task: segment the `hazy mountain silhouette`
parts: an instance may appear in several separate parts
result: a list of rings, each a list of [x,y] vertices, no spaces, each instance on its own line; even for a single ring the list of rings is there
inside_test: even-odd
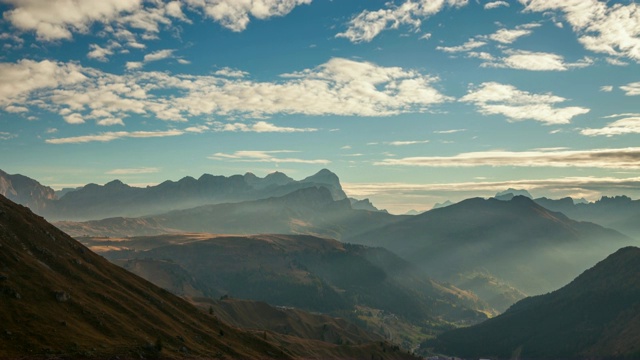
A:
[[[254,201],[201,206],[185,210],[178,210],[159,215],[140,218],[115,218],[77,223],[71,222],[60,222],[55,224],[73,236],[127,236],[150,235],[177,232],[201,232],[225,234],[245,234],[268,233],[295,234],[310,234],[339,239],[358,234],[402,219],[405,217],[391,215],[385,212],[360,210],[354,210],[349,199],[334,200],[330,190],[324,187],[308,187],[294,191],[283,196]]]
[[[555,200],[544,198],[534,199],[538,204],[553,211],[559,211],[576,220],[593,222],[617,230],[635,238],[640,239],[640,200],[633,200],[626,196],[622,196],[608,197],[604,196],[599,200],[591,203],[577,202],[570,198],[566,198]]]
[[[329,190],[334,201],[347,198],[336,175],[325,168],[317,173],[299,181],[294,180],[282,173],[276,172],[260,178],[251,173],[227,177],[204,174],[198,179],[188,176],[176,181],[166,181],[160,184],[143,188],[130,186],[117,179],[103,185],[91,184],[75,189],[65,189],[59,198],[53,190],[23,175],[9,175],[0,171],[0,192],[19,203],[30,207],[33,211],[50,220],[89,220],[113,217],[131,217],[163,213],[171,210],[192,208],[201,205],[247,201],[282,196],[303,188],[321,186]]]
[[[47,186],[44,186],[35,180],[19,174],[12,175],[0,170],[0,194],[12,201],[34,209],[34,211],[42,211],[46,209],[50,202],[56,198],[55,191]]]
[[[591,359],[636,358],[640,355],[640,298],[640,248],[628,247],[619,250],[579,276],[568,285],[549,294],[524,299],[513,306],[505,313],[476,326],[443,333],[434,344],[437,351],[452,355],[473,358],[480,357],[534,359],[587,358]]]
[[[454,204],[452,203],[454,202],[449,201],[451,200],[447,200],[442,203],[436,203],[432,208],[432,209],[436,209],[446,207]],[[416,215],[419,214],[417,211],[416,213],[412,215]]]
[[[299,189],[316,186],[322,186],[328,188],[334,200],[345,199],[338,177],[328,170],[324,169],[315,174],[297,182],[281,173],[274,173],[260,179],[251,173],[227,177],[204,174],[198,179],[186,177],[176,182],[166,181],[158,185],[145,188],[130,187],[117,179],[102,186],[90,184],[80,189],[66,194],[55,203],[55,212],[51,211],[44,214],[48,218],[59,220],[82,220],[99,219],[117,216],[139,216],[166,212],[170,210],[190,208],[201,205],[247,201],[285,195]]]
[[[352,208],[356,210],[360,210],[387,212],[386,210],[381,210],[375,207],[369,199],[367,198],[360,200],[353,198],[349,198],[350,202]]]
[[[516,189],[510,188],[506,190],[497,193],[494,197],[495,199],[507,201],[512,199],[513,197],[518,196],[523,196],[532,199],[534,198],[531,195],[527,190],[523,189]]]
[[[622,246],[635,242],[615,231],[590,223],[573,221],[560,213],[551,212],[523,196],[517,196],[509,201],[474,198],[444,208],[432,210],[345,240],[351,242],[384,247],[413,262],[440,280],[456,281],[456,274],[480,271],[486,272],[528,294],[539,294],[558,288],[603,257]]]

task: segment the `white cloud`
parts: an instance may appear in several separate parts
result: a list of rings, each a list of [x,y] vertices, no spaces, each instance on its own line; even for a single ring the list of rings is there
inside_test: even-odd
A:
[[[144,64],[141,62],[126,62],[125,66],[127,70],[135,70],[140,69],[142,68]]]
[[[631,114],[632,116],[623,118],[608,124],[605,127],[598,129],[589,128],[581,130],[580,133],[587,136],[604,136],[611,137],[617,135],[632,134],[636,134],[640,133],[640,114]]]
[[[81,67],[72,63],[58,63],[46,60],[39,62],[28,60],[21,60],[16,63],[0,63],[0,105],[6,105],[14,103],[25,104],[26,98],[30,93],[41,90],[55,88],[62,85],[72,85],[83,81],[87,78],[81,73]]]
[[[612,92],[613,90],[613,86],[609,85],[604,85],[606,86],[601,86],[600,89],[601,92]]]
[[[233,78],[242,78],[248,75],[248,73],[237,69],[233,69],[228,67],[225,67],[216,71],[214,74],[218,76],[228,77]]]
[[[437,196],[466,198],[470,193],[477,197],[479,193],[484,193],[488,196],[492,196],[497,192],[509,188],[522,188],[527,189],[531,192],[542,193],[556,193],[558,198],[568,196],[580,198],[585,194],[591,194],[594,199],[600,198],[602,192],[615,193],[629,193],[629,190],[635,190],[640,188],[640,177],[630,178],[600,177],[566,177],[564,178],[534,179],[508,180],[504,181],[481,181],[422,184],[402,183],[353,183],[343,182],[342,186],[346,193],[354,197],[368,197],[389,195],[394,197],[407,196]]]
[[[609,58],[609,57],[605,59],[607,63],[608,63],[615,66],[627,66],[630,64],[628,63],[616,58]]]
[[[510,68],[514,69],[534,71],[565,71],[574,68],[581,68],[589,66],[594,62],[590,59],[586,58],[574,63],[566,63],[563,57],[557,54],[542,52],[534,52],[519,50],[508,50],[504,52],[509,56],[482,63],[483,68],[484,67]]]
[[[640,82],[634,82],[620,87],[624,92],[625,90],[625,95],[630,96],[636,96],[640,95]]]
[[[98,134],[72,137],[47,139],[45,143],[54,144],[73,144],[93,142],[108,142],[123,138],[144,138],[159,137],[178,136],[184,134],[184,132],[180,130],[169,130],[167,131],[143,131],[127,132],[123,131],[117,132],[105,132]]]
[[[182,6],[187,6],[192,10],[201,11],[208,17],[234,31],[243,31],[249,22],[249,16],[261,19],[277,16],[284,16],[299,5],[311,3],[311,0],[253,0],[249,1],[227,0],[194,0],[172,1],[146,0],[22,0],[1,0],[13,7],[3,13],[4,18],[20,31],[34,31],[40,41],[71,40],[74,33],[89,34],[95,24],[101,24],[100,35],[106,34],[116,39],[124,41],[123,45],[137,49],[146,47],[139,40],[152,40],[158,38],[158,34],[162,27],[170,28],[174,20],[191,23],[182,10]],[[90,58],[105,59],[109,51],[101,54],[106,48],[102,47],[103,51],[97,48],[92,49]]]
[[[105,172],[105,174],[112,175],[131,175],[144,174],[157,173],[161,170],[160,169],[155,167],[145,167],[141,168],[131,168],[119,169],[115,169]]]
[[[450,47],[446,47],[440,46],[436,47],[436,49],[442,51],[450,53],[467,52],[469,51],[477,48],[486,45],[486,42],[477,40],[475,39],[470,39],[462,45]]]
[[[542,122],[548,125],[555,124],[565,124],[570,123],[571,119],[575,116],[588,113],[591,109],[580,107],[570,107],[558,108],[553,106],[566,101],[567,99],[551,94],[532,94],[528,92],[519,90],[511,85],[507,85],[494,82],[482,83],[479,87],[468,91],[470,92],[459,100],[465,102],[473,103],[479,108],[479,112],[485,115],[502,115],[507,117],[510,121],[530,120],[534,120]]]
[[[4,132],[0,131],[0,140],[8,140],[17,137],[17,135],[8,132]]]
[[[396,159],[385,159],[373,164],[384,166],[410,166],[433,167],[474,167],[483,166],[502,167],[506,166],[513,167],[560,167],[565,168],[569,167],[590,168],[621,169],[640,169],[640,148],[622,148],[617,149],[570,150],[550,151],[537,150],[517,152],[496,150],[490,151],[462,153],[454,156],[434,157],[411,157]]]
[[[66,115],[64,116],[65,122],[67,122],[69,124],[81,124],[85,123],[85,121],[81,114],[76,113],[72,113],[68,115]]]
[[[492,1],[490,2],[489,2],[484,5],[484,9],[488,10],[493,9],[500,7],[508,7],[510,6],[508,2],[504,1]]]
[[[297,153],[297,151],[287,150],[274,150],[272,151],[237,151],[231,154],[221,153],[216,153],[208,157],[209,159],[216,160],[229,160],[247,162],[259,162],[282,163],[291,163],[314,164],[330,164],[329,160],[318,159],[312,160],[296,158],[283,158],[277,157],[278,154]]]
[[[539,26],[539,24],[528,24],[534,26],[521,26],[514,29],[505,29],[507,28],[500,29],[495,33],[488,36],[491,40],[504,44],[510,44],[514,42],[521,37],[526,36],[531,34],[532,32],[531,28]]]
[[[113,54],[113,49],[108,47],[104,48],[96,44],[90,44],[90,47],[91,51],[87,54],[87,58],[94,59],[105,62],[108,60],[107,57]]]
[[[369,42],[383,31],[389,29],[397,29],[401,26],[408,26],[414,29],[418,29],[424,19],[439,12],[446,7],[461,7],[467,5],[468,0],[408,0],[398,6],[392,3],[387,3],[385,8],[374,11],[365,10],[351,19],[348,23],[348,28],[345,32],[339,33],[335,36],[345,38],[355,43],[362,42]]]
[[[188,127],[184,129],[186,132],[195,133],[203,133],[211,129],[208,126],[204,125],[197,125],[199,126],[194,126]]]
[[[97,2],[92,0],[80,0],[76,1],[60,0],[37,1],[23,0],[4,0],[15,7],[2,15],[14,26],[22,31],[35,31],[38,39],[47,41],[72,38],[72,32],[87,33],[91,24],[97,21],[101,22],[113,20],[123,12],[132,12],[139,9],[141,5],[141,0],[102,0]]]
[[[613,3],[609,6],[608,2],[595,0],[571,0],[559,1],[537,0],[518,0],[526,7],[526,11],[542,12],[557,11],[563,12],[566,19],[578,36],[578,40],[582,43],[585,48],[591,51],[617,57],[626,57],[640,63],[640,5],[633,1],[628,4]]]
[[[265,133],[270,132],[286,133],[303,132],[314,132],[319,129],[313,128],[302,128],[284,127],[280,127],[268,122],[263,121],[259,121],[252,124],[247,124],[238,122],[234,123],[224,123],[218,122],[214,123],[214,131],[249,132]]]
[[[450,129],[452,130],[448,130],[434,131],[434,133],[439,134],[450,134],[454,133],[463,132],[467,130],[465,129]]]
[[[124,126],[124,122],[121,118],[107,117],[106,118],[102,118],[96,121],[97,125],[104,126],[108,126],[119,125]]]
[[[7,106],[3,109],[7,112],[14,113],[21,113],[28,112],[29,110],[28,108],[23,106],[18,106],[10,105],[8,106]]]
[[[402,146],[420,144],[429,143],[429,140],[415,140],[413,141],[395,141],[385,142],[385,144],[395,146]]]
[[[104,124],[118,124],[133,114],[171,121],[184,121],[191,117],[206,115],[237,115],[259,118],[275,114],[335,115],[350,116],[387,116],[405,113],[428,111],[433,105],[452,100],[432,86],[439,79],[397,67],[384,67],[366,62],[335,58],[317,67],[283,75],[279,81],[259,82],[243,78],[220,76],[173,75],[168,73],[138,71],[117,75],[69,63],[37,62],[26,60],[16,63],[0,63],[0,106],[38,106],[45,111],[56,113],[73,123],[89,120]],[[274,131],[279,129],[260,122],[253,130]]]
[[[164,50],[159,50],[145,55],[144,58],[144,63],[149,62],[156,61],[168,58],[173,56],[174,49],[162,49]]]
[[[425,33],[424,35],[420,36],[420,38],[418,39],[425,40],[429,40],[432,36],[432,34],[430,33]]]
[[[285,16],[297,6],[305,4],[310,4],[312,0],[253,0],[249,1],[227,0],[184,0],[189,6],[203,10],[205,15],[212,18],[223,26],[233,31],[238,32],[245,30],[250,20],[250,16],[260,19],[265,19],[276,16]]]
[[[177,61],[179,64],[186,65],[191,64],[191,61],[184,59],[177,59]]]

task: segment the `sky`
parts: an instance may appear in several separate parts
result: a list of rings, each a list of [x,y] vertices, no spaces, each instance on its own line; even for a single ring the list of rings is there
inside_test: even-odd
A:
[[[510,187],[529,190],[535,197],[583,197],[592,201],[604,195],[640,196],[640,5],[637,1],[551,0],[384,0],[0,0],[0,170],[26,175],[56,189],[119,180],[139,187],[201,174],[230,175],[251,172],[260,177],[277,170],[299,180],[326,167],[338,175],[348,196],[371,199],[376,206],[397,213],[431,208],[435,203],[477,196],[487,197]]]

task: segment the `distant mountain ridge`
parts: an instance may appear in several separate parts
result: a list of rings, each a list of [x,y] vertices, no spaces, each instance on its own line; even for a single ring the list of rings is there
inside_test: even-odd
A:
[[[74,236],[139,236],[186,232],[200,232],[226,234],[239,234],[246,235],[264,233],[297,234],[307,234],[340,239],[377,228],[404,218],[381,211],[358,210],[354,209],[350,199],[334,200],[331,191],[324,186],[311,186],[296,190],[283,196],[244,202],[206,205],[184,210],[176,210],[157,215],[137,218],[112,218],[83,222],[58,222],[54,224]]]
[[[56,199],[55,191],[51,188],[43,185],[36,181],[23,175],[17,174],[12,175],[0,170],[0,194],[15,202],[31,208],[44,210],[52,201]]]
[[[486,270],[493,276],[527,294],[537,294],[552,290],[564,284],[607,254],[622,246],[633,244],[633,240],[613,230],[607,229],[592,223],[574,221],[562,214],[551,212],[525,196],[515,196],[509,201],[475,198],[462,201],[444,208],[436,209],[345,239],[345,241],[374,246],[382,246],[423,268],[427,273],[440,280],[456,281],[452,276]]]
[[[592,359],[637,358],[640,354],[640,314],[637,310],[640,306],[640,248],[628,247],[619,250],[579,276],[569,284],[551,293],[525,299],[515,304],[504,314],[473,327],[455,330],[441,335],[430,344],[439,352],[469,358],[487,357],[499,359],[517,358],[524,359]]]
[[[640,239],[640,200],[633,200],[626,196],[616,196],[610,197],[604,196],[595,202],[585,203],[581,201],[576,202],[571,198],[565,198],[556,200],[545,198],[536,198],[535,202],[548,209],[561,212],[570,217],[576,220],[593,222],[608,227],[615,229],[627,235]]]
[[[129,186],[119,180],[114,180],[103,185],[91,184],[75,189],[66,189],[58,199],[54,191],[32,179],[21,175],[8,175],[0,171],[0,192],[29,207],[35,212],[52,221],[65,220],[83,221],[116,217],[134,217],[162,213],[172,210],[192,208],[198,206],[212,204],[248,201],[280,196],[308,187],[322,186],[329,190],[334,201],[347,198],[340,183],[338,176],[325,168],[315,174],[297,181],[280,172],[275,172],[261,178],[251,173],[226,177],[204,174],[197,179],[188,176],[176,181],[168,180],[160,184],[143,188]]]

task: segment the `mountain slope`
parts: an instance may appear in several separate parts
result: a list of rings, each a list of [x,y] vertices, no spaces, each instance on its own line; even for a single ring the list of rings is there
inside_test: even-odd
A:
[[[226,322],[235,326],[246,329],[266,330],[288,335],[293,335],[301,338],[318,340],[336,344],[362,344],[383,341],[382,337],[366,331],[359,327],[341,318],[334,318],[323,314],[306,312],[295,308],[273,307],[264,302],[229,298],[214,300],[202,298],[191,299],[200,307],[212,313],[217,317]]]
[[[0,197],[0,298],[3,304],[0,308],[0,315],[3,331],[0,341],[0,357],[16,357],[40,354],[74,356],[122,356],[129,357],[162,355],[167,356],[190,355],[209,356],[220,354],[225,357],[269,357],[269,353],[282,354],[281,350],[247,333],[240,332],[211,317],[206,316],[185,301],[110,263],[33,214],[27,209]]]
[[[454,281],[457,273],[487,272],[529,294],[544,293],[565,284],[585,269],[616,249],[635,242],[615,231],[606,229],[594,224],[574,221],[559,213],[553,213],[522,196],[516,196],[510,202],[493,199],[469,199],[445,208],[436,209],[345,240],[352,242],[376,246],[383,246],[420,266],[438,279]]]
[[[471,357],[511,358],[516,355],[521,359],[562,358],[638,358],[640,354],[640,263],[640,248],[628,247],[619,250],[582,274],[566,286],[552,293],[523,300],[517,303],[504,314],[476,326],[444,333],[433,343],[438,351],[452,355]]]
[[[223,359],[280,358],[365,358],[408,359],[413,357],[384,342],[366,343],[347,347],[316,340],[274,333],[241,331],[228,325],[212,315],[205,314],[186,301],[108,262],[27,209],[0,196],[0,322],[4,330],[0,336],[0,358],[219,358]]]
[[[199,234],[154,236],[123,239],[79,239],[92,248],[105,249],[103,256],[119,263],[124,260],[163,259],[178,265],[192,276],[193,283],[201,284],[199,290],[206,296],[215,298],[226,294],[241,298],[265,301],[271,304],[337,314],[356,305],[364,305],[382,309],[420,320],[475,321],[483,319],[484,315],[472,309],[483,307],[472,295],[430,280],[406,262],[385,250],[346,244],[333,240],[310,236],[282,235],[231,236]],[[115,243],[121,250],[110,250]],[[149,280],[155,281],[152,273]]]
[[[185,232],[201,232],[225,234],[252,234],[261,233],[308,234],[339,239],[370,230],[403,219],[403,216],[395,216],[381,211],[353,210],[349,199],[334,200],[330,190],[323,186],[318,188],[314,186],[297,190],[283,196],[247,202],[208,205],[185,210],[178,210],[159,215],[140,218],[115,218],[77,223],[71,222],[60,222],[55,225],[74,236],[138,236]]]

